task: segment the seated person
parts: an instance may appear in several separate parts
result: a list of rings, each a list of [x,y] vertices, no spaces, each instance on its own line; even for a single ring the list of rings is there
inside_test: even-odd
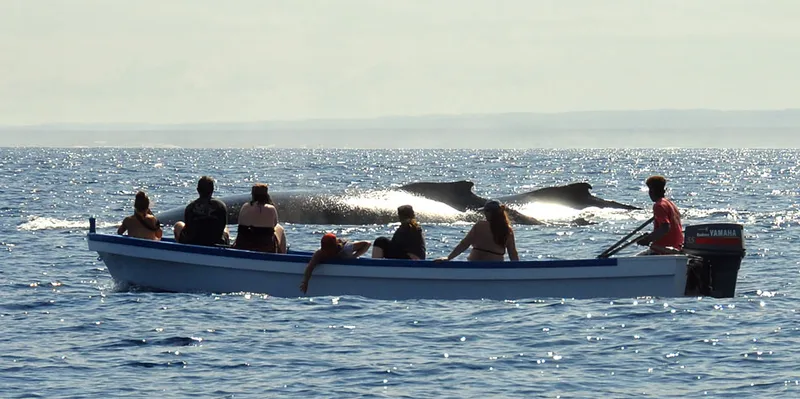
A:
[[[447,257],[439,258],[434,261],[448,261],[456,257],[471,246],[471,250],[467,260],[472,261],[503,261],[507,249],[510,261],[518,261],[519,259],[515,244],[514,234],[505,211],[505,207],[495,200],[489,200],[481,209],[484,213],[486,220],[475,223],[469,232]]]
[[[224,202],[212,197],[214,190],[214,179],[204,175],[198,182],[197,186],[198,198],[185,207],[184,220],[175,224],[174,229],[176,241],[185,244],[212,246],[229,244],[229,235],[227,227],[227,208]]]
[[[144,192],[140,191],[135,195],[134,208],[134,214],[125,218],[119,227],[117,233],[121,235],[127,232],[130,237],[155,240],[160,240],[163,233],[161,226],[158,220],[152,213],[149,208],[150,202],[148,197]]]
[[[651,176],[646,181],[649,197],[654,203],[653,208],[654,230],[650,233],[638,240],[637,244],[650,247],[647,249],[637,255],[667,255],[681,252],[684,240],[683,230],[681,220],[680,212],[674,203],[670,200],[666,198],[666,179],[662,176]]]
[[[272,204],[267,184],[255,184],[251,190],[251,201],[242,205],[238,218],[238,235],[232,248],[262,252],[279,253],[280,241],[276,232],[276,228],[278,220],[278,214],[276,209]]]
[[[364,254],[369,248],[371,244],[367,241],[361,241],[349,242],[343,239],[338,239],[333,233],[326,233],[321,240],[321,248],[315,251],[306,267],[303,280],[300,285],[300,289],[304,294],[307,292],[309,281],[313,271],[317,265],[331,259],[339,259],[356,258]]]
[[[397,208],[400,225],[390,240],[386,237],[380,237],[375,240],[373,244],[372,258],[410,259],[415,260],[424,260],[426,255],[426,246],[423,231],[415,219],[415,214],[411,205],[404,205]]]

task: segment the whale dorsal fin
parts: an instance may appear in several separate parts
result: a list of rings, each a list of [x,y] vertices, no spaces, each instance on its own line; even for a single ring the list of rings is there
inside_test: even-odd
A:
[[[589,207],[628,209],[631,210],[640,208],[612,201],[605,200],[591,194],[592,186],[586,182],[578,182],[560,186],[547,187],[520,194],[500,198],[499,200],[513,204],[519,204],[529,202],[549,202],[563,205],[578,209]]]
[[[462,180],[453,182],[420,182],[408,184],[400,187],[399,189],[408,192],[433,200],[444,203],[462,212],[471,209],[477,209],[484,205],[486,201],[485,199],[476,195],[473,191],[474,183],[469,181]]]

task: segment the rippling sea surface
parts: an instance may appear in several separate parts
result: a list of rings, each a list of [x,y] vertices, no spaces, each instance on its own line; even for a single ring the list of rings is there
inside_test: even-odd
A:
[[[799,237],[800,227],[800,150],[546,150],[510,151],[416,150],[310,150],[256,149],[241,150],[0,148],[0,398],[83,397],[405,397],[410,398],[563,397],[800,397]],[[482,197],[502,196],[575,181],[590,181],[599,197],[650,208],[643,182],[650,174],[665,174],[670,180],[670,195],[684,214],[684,224],[731,222],[745,225],[747,253],[742,265],[735,298],[603,298],[597,299],[535,298],[506,301],[372,300],[360,297],[275,298],[261,293],[182,294],[120,291],[85,240],[89,216],[96,215],[101,232],[115,233],[115,225],[131,212],[135,192],[141,188],[150,194],[155,212],[184,205],[194,198],[196,181],[204,173],[218,179],[218,196],[247,193],[253,182],[269,182],[271,191],[298,190],[338,193],[349,202],[364,206],[395,208],[398,201],[412,201],[419,214],[454,215],[458,212],[433,202],[400,197],[385,190],[409,182],[471,180]],[[519,210],[550,222],[549,226],[515,226],[521,258],[592,258],[649,217],[648,211],[574,210],[534,203]],[[293,249],[313,249],[322,231],[330,231],[355,239],[370,239],[391,233],[393,225],[337,226],[292,224],[286,231]],[[470,226],[462,222],[424,223],[430,256],[445,256]],[[566,222],[580,215],[597,224],[572,227]]]

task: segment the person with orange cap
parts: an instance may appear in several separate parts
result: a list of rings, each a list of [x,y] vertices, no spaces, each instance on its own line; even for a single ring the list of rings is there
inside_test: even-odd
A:
[[[307,293],[309,282],[314,269],[321,263],[327,260],[334,259],[341,259],[356,258],[367,252],[371,245],[369,241],[358,241],[350,242],[346,240],[338,238],[332,233],[328,233],[322,236],[320,249],[315,251],[306,267],[303,280],[300,285],[300,289],[304,294]]]

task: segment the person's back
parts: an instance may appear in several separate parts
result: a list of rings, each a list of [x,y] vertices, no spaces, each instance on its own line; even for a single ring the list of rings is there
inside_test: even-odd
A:
[[[184,215],[184,221],[186,225],[183,230],[180,240],[181,243],[212,246],[218,244],[225,244],[224,233],[227,222],[227,208],[223,201],[213,198],[198,198],[186,207]]]
[[[456,257],[468,248],[472,247],[467,259],[471,261],[503,261],[507,249],[510,261],[518,261],[519,257],[517,252],[514,234],[507,217],[505,207],[495,200],[490,200],[481,208],[487,220],[477,222],[447,257],[438,258],[434,261],[448,261]]]
[[[255,184],[252,189],[252,200],[242,205],[238,218],[238,234],[233,247],[239,249],[273,253],[282,252],[280,236],[276,234],[276,230],[278,219],[277,211],[270,201],[267,184]]]
[[[144,215],[137,213],[127,217],[123,221],[120,229],[124,228],[128,236],[138,238],[154,240],[160,240],[162,235],[162,230],[158,221],[152,214]]]
[[[150,212],[149,205],[149,200],[144,192],[141,191],[136,194],[134,206],[134,214],[125,218],[118,230],[118,234],[123,234],[127,232],[127,236],[138,238],[154,240],[160,240],[162,236],[162,228],[157,218]]]
[[[669,226],[669,231],[657,240],[652,244],[662,247],[671,247],[681,251],[684,240],[683,230],[679,211],[675,204],[666,198],[662,198],[655,202],[653,207],[654,217],[654,228],[658,229],[663,222],[667,219]]]
[[[227,226],[227,207],[221,200],[212,198],[213,188],[213,180],[209,177],[203,176],[198,183],[199,198],[189,204],[185,209],[183,223],[176,223],[176,238],[180,243],[211,246],[228,243],[226,230]]]
[[[278,220],[278,216],[276,208],[270,204],[262,204],[257,202],[255,203],[247,203],[243,204],[238,217],[238,224],[241,225],[257,227],[276,227]]]
[[[467,258],[469,261],[503,261],[506,247],[505,243],[501,245],[494,241],[494,236],[489,222],[484,220],[478,222],[474,225],[470,242],[472,248]]]
[[[393,257],[402,258],[411,258],[410,254],[420,260],[426,259],[426,247],[423,230],[418,224],[402,223],[395,232],[391,240],[391,247],[396,248],[400,253]]]

